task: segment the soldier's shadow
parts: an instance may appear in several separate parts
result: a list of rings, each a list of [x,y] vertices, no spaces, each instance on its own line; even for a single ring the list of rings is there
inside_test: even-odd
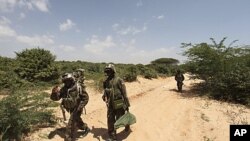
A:
[[[185,94],[189,91],[185,90],[182,90],[182,92],[178,91],[178,89],[170,89],[168,90],[173,91],[180,94]]]
[[[66,127],[61,127],[63,128],[58,128],[53,131],[50,132],[48,136],[48,139],[51,139],[55,137],[55,135],[59,135],[60,137],[64,139],[66,136],[65,137],[66,131]],[[76,135],[76,138],[78,138],[86,136],[86,134],[85,136],[82,132],[78,131]]]
[[[48,139],[50,139],[54,138],[55,135],[59,135],[61,138],[65,138],[66,128],[64,127],[60,128],[58,128],[53,131],[50,132],[48,136]]]
[[[127,131],[124,130],[120,132],[117,134],[117,137],[118,141],[121,141],[126,139],[132,131],[131,130]]]
[[[95,128],[93,125],[92,128],[90,132],[91,133],[93,134],[93,138],[95,138],[99,140],[100,141],[102,137],[103,140],[108,140],[109,137],[107,132],[109,131],[105,128],[100,127],[102,128]],[[127,132],[123,130],[124,131],[119,132],[117,135],[117,137],[118,141],[120,141],[125,140],[132,131],[131,130]]]
[[[102,140],[107,140],[108,138],[108,133],[107,135],[108,130],[105,128],[100,127],[102,128],[95,128],[93,125],[92,128],[90,132],[91,133],[93,134],[93,138],[95,138],[99,140],[100,141],[101,139],[100,138],[104,139]]]

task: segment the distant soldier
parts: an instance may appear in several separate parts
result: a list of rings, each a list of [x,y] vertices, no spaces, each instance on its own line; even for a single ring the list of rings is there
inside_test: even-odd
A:
[[[86,87],[84,83],[85,78],[84,74],[85,70],[83,69],[77,69],[74,75],[76,79],[76,82],[80,84],[83,88],[87,88]]]
[[[178,68],[176,75],[175,73],[175,79],[177,82],[177,87],[179,92],[182,92],[182,88],[183,82],[185,78],[184,76]]]
[[[104,92],[103,96],[102,97],[105,102],[106,102],[107,106],[107,118],[108,130],[108,134],[111,140],[116,141],[117,139],[116,135],[116,131],[114,127],[114,124],[119,118],[120,117],[125,114],[125,111],[129,111],[130,104],[127,96],[126,89],[125,85],[123,80],[115,75],[116,72],[113,64],[110,64],[105,67],[104,72],[105,73],[107,77],[103,84]],[[130,126],[128,124],[125,128],[125,131],[129,131],[130,130]]]
[[[76,137],[77,129],[80,129],[84,131],[84,134],[88,133],[90,129],[88,128],[87,124],[82,121],[81,116],[84,107],[85,107],[89,100],[89,98],[88,94],[85,89],[83,89],[81,85],[78,83],[76,83],[75,79],[72,74],[68,73],[67,73],[62,76],[62,81],[64,85],[60,90],[59,86],[57,86],[52,89],[51,98],[52,100],[57,101],[61,99],[62,97],[62,105],[66,110],[66,111],[70,113],[70,117],[66,128],[66,134],[65,141],[75,141]]]

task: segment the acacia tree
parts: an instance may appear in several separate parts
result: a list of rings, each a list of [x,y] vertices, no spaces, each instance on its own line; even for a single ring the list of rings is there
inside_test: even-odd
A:
[[[212,91],[211,95],[216,98],[224,99],[232,101],[235,101],[246,104],[250,104],[250,95],[249,97],[250,89],[249,91],[250,83],[250,48],[247,46],[240,47],[236,46],[232,47],[236,40],[227,46],[223,43],[227,38],[223,38],[218,45],[212,37],[211,39],[213,44],[202,43],[194,45],[190,44],[183,44],[183,47],[190,47],[183,53],[188,57],[189,61],[187,64],[188,71],[194,74],[199,78],[205,80],[206,87]]]
[[[180,61],[173,58],[160,58],[158,59],[157,59],[153,61],[152,60],[150,65],[159,73],[162,74],[166,74],[171,75],[175,73],[174,65],[175,67],[179,62]]]
[[[44,49],[38,48],[34,48],[32,49],[26,49],[18,53],[17,51],[16,53],[17,67],[15,70],[15,71],[20,77],[29,81],[37,81],[35,80],[42,81],[49,81],[57,77],[58,77],[58,71],[56,67],[54,62],[55,60],[55,56],[50,53],[50,51]]]
[[[151,62],[151,64],[160,64],[169,65],[167,66],[172,65],[176,65],[180,62],[179,61],[173,58],[161,58],[157,59]]]

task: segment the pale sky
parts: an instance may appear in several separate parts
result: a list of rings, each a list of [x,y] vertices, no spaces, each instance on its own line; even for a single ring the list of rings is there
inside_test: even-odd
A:
[[[211,44],[210,37],[214,38],[218,42],[224,37],[228,37],[225,44],[228,44],[234,40],[239,40],[235,45],[250,45],[250,0],[0,0],[0,55],[7,57],[15,57],[15,52],[19,52],[26,48],[33,48],[38,47],[50,50],[52,54],[56,55],[57,60],[61,60],[99,62],[130,63],[136,64],[138,63],[147,64],[156,59],[161,58],[174,58],[184,62],[185,58],[182,56],[183,48],[180,48],[181,43],[195,43],[207,42]]]

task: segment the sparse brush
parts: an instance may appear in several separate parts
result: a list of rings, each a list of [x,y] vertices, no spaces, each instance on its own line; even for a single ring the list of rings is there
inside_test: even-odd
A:
[[[18,140],[22,140],[24,136],[25,135],[42,126],[51,126],[55,124],[55,118],[52,113],[52,111],[45,109],[50,105],[44,93],[34,94],[32,95],[26,91],[18,91],[5,98],[3,98],[0,102],[0,122],[1,128],[0,126],[1,139],[4,140],[14,139]]]
[[[241,108],[241,109],[238,110],[238,112],[232,111],[227,110],[225,113],[229,118],[232,125],[233,124],[240,124],[247,125],[248,123],[247,115],[246,117],[245,115],[243,114],[247,112],[243,111],[245,110]]]

